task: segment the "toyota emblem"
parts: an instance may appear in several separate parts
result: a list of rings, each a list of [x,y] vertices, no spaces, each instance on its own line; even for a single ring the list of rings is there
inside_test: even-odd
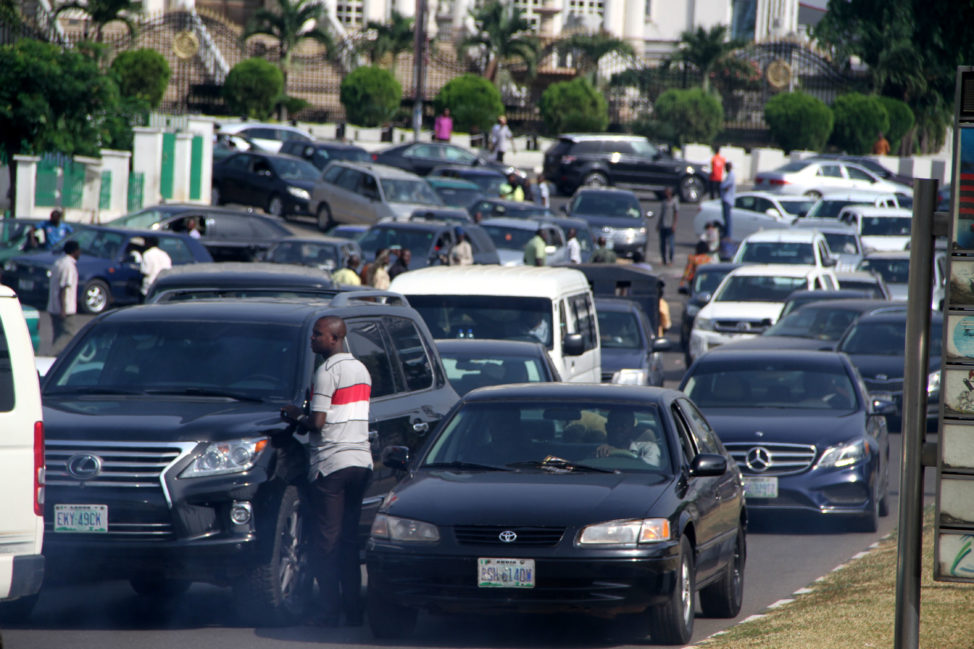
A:
[[[763,447],[755,447],[748,451],[746,458],[746,466],[754,472],[763,472],[769,469],[772,463],[772,459],[770,451]]]
[[[498,536],[499,540],[503,543],[512,543],[516,541],[517,535],[514,531],[510,530],[506,530],[501,532]]]
[[[741,321],[736,325],[737,330],[744,332],[750,331],[750,323],[745,321]]]
[[[99,475],[102,468],[102,460],[97,456],[89,454],[76,454],[67,459],[66,468],[69,475],[79,480],[89,480]]]

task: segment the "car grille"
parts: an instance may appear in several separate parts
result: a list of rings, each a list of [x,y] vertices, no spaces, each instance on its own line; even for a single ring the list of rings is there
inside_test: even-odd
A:
[[[714,326],[715,330],[719,332],[743,334],[745,333],[754,334],[760,334],[773,323],[768,319],[761,320],[716,320]]]
[[[773,443],[765,444],[761,443],[740,442],[736,443],[724,443],[743,473],[750,475],[775,476],[787,475],[801,472],[810,468],[816,457],[816,448],[812,445]]]
[[[497,526],[462,525],[453,527],[458,545],[489,545],[522,546],[526,545],[539,546],[552,546],[557,544],[561,539],[564,533],[564,528],[545,527]],[[516,536],[514,540],[509,542],[501,541],[501,534],[511,532]]]

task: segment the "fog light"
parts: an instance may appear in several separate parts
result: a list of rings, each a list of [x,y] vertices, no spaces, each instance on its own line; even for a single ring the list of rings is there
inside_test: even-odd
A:
[[[237,525],[243,525],[249,523],[252,517],[252,507],[251,502],[234,502],[230,511],[230,517],[232,522]]]

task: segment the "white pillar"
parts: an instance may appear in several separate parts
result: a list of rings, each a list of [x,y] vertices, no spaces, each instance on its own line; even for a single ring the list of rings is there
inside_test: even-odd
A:
[[[186,129],[191,133],[203,136],[203,149],[200,176],[201,197],[199,202],[210,205],[211,197],[213,155],[213,136],[215,119],[209,117],[199,116],[189,116]]]
[[[161,176],[163,141],[163,135],[162,130],[148,127],[134,127],[133,162],[133,172],[143,174],[143,205],[154,205],[161,202]]]
[[[470,8],[470,0],[454,0],[452,16],[452,22],[451,26],[454,39],[459,39],[464,31]]]
[[[103,222],[127,213],[127,203],[130,160],[132,156],[131,152],[104,149],[100,151],[102,158],[102,169],[110,171],[111,175],[111,196],[109,208],[100,210],[100,220]]]
[[[98,158],[79,156],[74,156],[74,161],[85,166],[85,174],[80,208],[74,218],[69,218],[68,212],[65,208],[65,220],[77,221],[96,224],[100,222],[98,217],[101,187],[101,176],[102,160]]]
[[[620,38],[624,36],[624,25],[626,9],[625,4],[627,0],[604,0],[604,7],[602,27],[613,36]]]
[[[192,145],[193,133],[187,132],[178,132],[176,136],[174,148],[173,183],[173,189],[172,202],[184,202],[189,201],[192,160]]]
[[[638,55],[642,54],[645,37],[645,24],[646,20],[645,9],[646,5],[644,0],[626,0],[625,7],[625,12],[624,27],[622,36],[632,45]]]
[[[40,157],[34,156],[15,154],[12,159],[16,165],[16,191],[12,215],[16,217],[27,218],[38,216],[35,212],[36,179],[37,167]]]
[[[364,0],[363,13],[363,27],[370,21],[384,23],[388,18],[386,11],[387,3],[380,0]]]

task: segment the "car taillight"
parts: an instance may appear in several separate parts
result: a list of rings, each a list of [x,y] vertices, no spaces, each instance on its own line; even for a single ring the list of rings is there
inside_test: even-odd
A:
[[[43,422],[36,421],[34,427],[34,511],[36,516],[43,516],[44,511],[45,489],[44,485],[46,481],[45,469],[44,446],[44,431]]]
[[[374,153],[372,155],[371,153],[371,158],[373,161],[377,161],[378,157],[378,154]]]
[[[769,185],[776,186],[782,186],[790,183],[783,179],[777,179],[771,178],[773,179],[766,179],[766,181]]]

